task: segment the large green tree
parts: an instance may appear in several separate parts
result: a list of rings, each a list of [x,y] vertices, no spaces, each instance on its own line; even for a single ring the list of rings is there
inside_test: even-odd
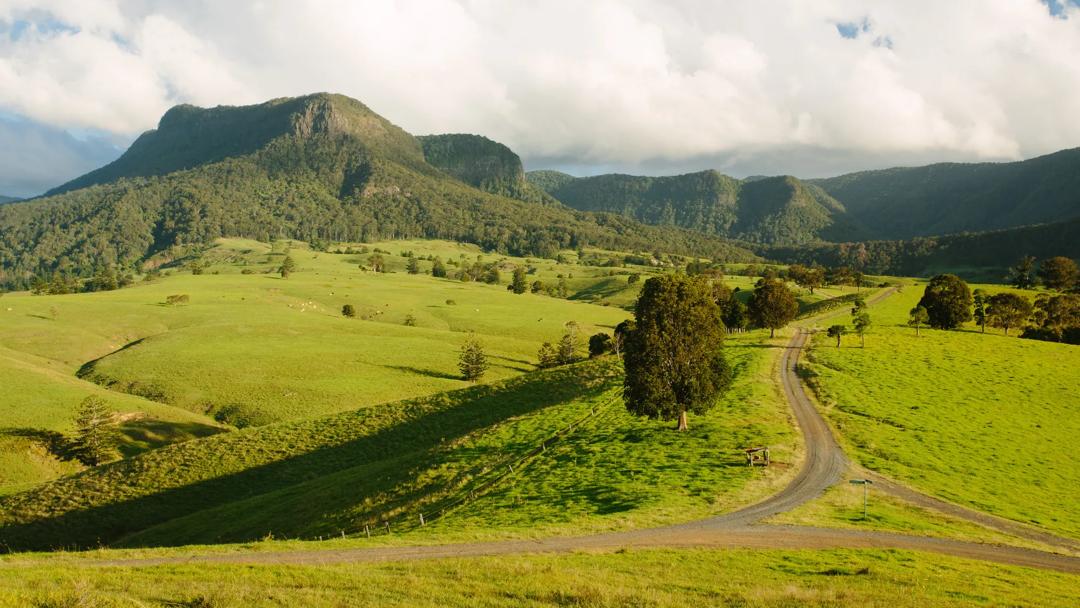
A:
[[[528,291],[527,272],[523,266],[517,266],[514,270],[510,289],[516,294],[523,294]]]
[[[1011,327],[1017,327],[1021,325],[1031,317],[1033,310],[1032,303],[1026,298],[1014,293],[1005,292],[991,295],[987,301],[986,314],[990,324],[995,327],[1004,328],[1006,336]]]
[[[468,381],[476,381],[482,378],[486,372],[488,366],[487,359],[483,346],[475,336],[470,336],[462,346],[459,358],[459,368],[464,379]]]
[[[794,319],[798,311],[798,303],[795,296],[782,280],[771,278],[764,278],[759,281],[749,301],[748,308],[749,315],[754,324],[761,327],[770,329],[770,337],[775,336],[775,330],[781,328]]]
[[[939,329],[956,329],[963,323],[972,319],[972,311],[973,297],[967,284],[954,274],[942,274],[934,277],[930,280],[918,305],[924,307],[928,314],[928,323],[931,327]]]
[[[1031,289],[1035,287],[1036,283],[1035,263],[1036,259],[1032,256],[1024,256],[1010,270],[1009,280],[1012,285],[1020,289]]]
[[[1039,269],[1039,276],[1046,288],[1062,292],[1077,287],[1078,278],[1080,278],[1080,270],[1074,260],[1063,256],[1057,256],[1043,261]]]
[[[678,430],[688,429],[687,412],[701,413],[712,407],[721,393],[731,384],[731,372],[723,354],[724,327],[708,281],[683,275],[667,275],[651,278],[645,282],[635,308],[635,322],[626,335],[624,347],[625,381],[624,399],[628,410],[636,414],[663,420],[678,419]]]

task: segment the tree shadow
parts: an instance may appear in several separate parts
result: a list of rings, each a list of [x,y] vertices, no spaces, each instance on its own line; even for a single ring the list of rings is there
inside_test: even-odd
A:
[[[427,377],[450,380],[462,380],[461,376],[444,372],[409,366],[404,366],[384,365],[383,368],[411,373]]]
[[[605,390],[606,367],[587,363],[522,376],[494,385],[481,385],[384,406],[393,409],[395,415],[376,417],[372,407],[296,424],[271,425],[164,448],[55,481],[23,493],[0,498],[0,511],[5,513],[5,524],[0,527],[0,544],[10,550],[46,550],[58,548],[90,548],[123,540],[125,546],[166,546],[196,542],[230,542],[251,540],[272,531],[276,534],[308,529],[313,525],[337,525],[333,515],[359,508],[382,487],[392,490],[417,479],[417,471],[431,465],[429,453],[477,430],[572,399],[596,397]],[[235,514],[235,504],[245,500],[244,528],[223,513]],[[149,530],[173,521],[177,524],[168,534]],[[352,530],[361,519],[354,514],[342,525]],[[242,469],[244,458],[263,458],[261,462]],[[370,473],[355,478],[345,475],[359,467]],[[396,458],[401,466],[387,466]],[[364,515],[374,521],[377,512]],[[200,525],[187,524],[197,518]]]
[[[53,456],[62,461],[77,461],[77,449],[72,440],[63,434],[55,431],[26,427],[8,428],[0,429],[0,436],[18,437],[31,440],[41,445]]]
[[[150,418],[141,418],[125,421],[117,425],[117,429],[124,438],[117,449],[126,459],[147,451],[198,438],[206,437],[228,431],[224,428],[199,422],[173,422]]]

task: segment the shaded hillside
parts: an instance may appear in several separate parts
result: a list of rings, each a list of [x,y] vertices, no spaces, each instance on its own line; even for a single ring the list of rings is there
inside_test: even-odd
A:
[[[1063,255],[1080,261],[1080,218],[1071,221],[994,231],[888,241],[871,241],[859,243],[822,243],[810,246],[762,248],[759,252],[771,259],[786,263],[819,263],[832,266],[843,265],[861,268],[870,273],[909,276],[929,276],[945,271],[954,272],[970,279],[999,282],[1005,278],[1009,266],[1026,254],[1041,259]]]
[[[983,231],[1080,218],[1080,147],[1020,162],[967,164],[945,163],[919,167],[860,172],[827,179],[811,180],[846,206],[850,215],[868,228],[875,238],[894,239],[972,231]]]
[[[2,195],[0,195],[0,204],[1,204],[18,201],[19,199],[15,197],[11,197]]]
[[[528,179],[543,187],[564,204],[580,210],[617,213],[649,224],[677,226],[708,234],[758,243],[794,245],[822,240],[859,238],[864,233],[845,214],[844,207],[820,189],[789,176],[773,177],[742,181],[711,170],[677,176],[655,177],[614,174],[582,178],[576,178],[555,172],[531,172]]]
[[[526,177],[527,181],[546,192],[551,192],[574,180],[579,178],[559,171],[549,170],[535,170],[527,172]]]
[[[0,284],[26,286],[33,275],[62,271],[86,276],[100,265],[130,266],[170,247],[205,244],[220,236],[241,236],[267,241],[277,238],[344,241],[410,238],[440,238],[478,244],[488,249],[512,254],[552,256],[560,249],[588,245],[620,250],[663,250],[734,261],[754,258],[751,252],[721,240],[681,230],[650,228],[623,217],[582,213],[554,205],[541,205],[486,193],[450,177],[425,162],[420,142],[348,97],[322,94],[246,107],[205,110],[184,106],[167,113],[159,129],[145,134],[118,161],[61,187],[62,194],[0,206]],[[222,137],[235,117],[234,137]]]
[[[533,202],[557,204],[555,200],[543,190],[526,181],[523,167],[520,157],[506,146],[482,136],[467,134],[424,135],[417,138],[421,143],[426,161],[435,167],[472,186],[490,193]]]

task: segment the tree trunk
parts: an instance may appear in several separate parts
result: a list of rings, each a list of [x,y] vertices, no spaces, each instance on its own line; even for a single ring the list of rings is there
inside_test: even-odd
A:
[[[860,337],[861,347],[861,348],[865,348],[865,337],[861,335]]]
[[[684,431],[688,430],[687,412],[685,409],[681,409],[679,414],[677,431]]]
[[[837,343],[836,347],[839,348],[841,344],[841,335],[838,334],[837,337]]]
[[[770,338],[773,338],[775,333],[775,328],[770,328]]]

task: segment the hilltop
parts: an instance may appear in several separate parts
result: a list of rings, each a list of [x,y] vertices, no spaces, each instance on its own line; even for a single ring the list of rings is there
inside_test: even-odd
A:
[[[867,233],[849,219],[843,206],[820,188],[789,176],[771,177],[752,180],[739,180],[711,170],[682,175],[659,177],[613,174],[579,178],[556,172],[530,172],[528,178],[563,203],[578,210],[615,213],[650,224],[678,226],[707,234],[761,244],[794,245],[825,240],[851,240],[860,238]]]
[[[144,134],[117,161],[59,187],[46,197],[0,207],[0,285],[26,287],[34,275],[62,271],[86,277],[101,265],[138,266],[157,254],[169,261],[224,235],[269,241],[276,238],[362,242],[384,239],[441,238],[480,245],[487,250],[519,255],[553,256],[559,249],[592,246],[625,251],[654,251],[661,243],[666,251],[730,261],[751,261],[758,258],[748,250],[724,240],[672,228],[653,228],[624,217],[575,211],[556,204],[545,204],[488,193],[428,163],[420,141],[356,101],[339,95],[318,94],[297,98],[276,100],[253,106],[204,109],[183,105],[166,112],[157,129]],[[448,169],[462,152],[459,135],[429,141],[429,153]],[[434,145],[449,140],[453,146]]]
[[[423,148],[425,160],[432,165],[468,184],[489,193],[527,201],[549,204],[559,204],[556,200],[540,188],[527,181],[522,162],[519,156],[506,146],[482,136],[467,134],[424,135],[418,138]]]

